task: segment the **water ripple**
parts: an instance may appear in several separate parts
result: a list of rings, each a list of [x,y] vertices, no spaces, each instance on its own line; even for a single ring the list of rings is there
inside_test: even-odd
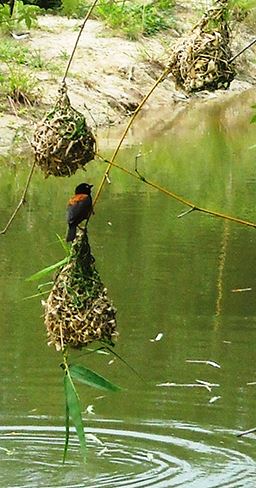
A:
[[[234,433],[218,432],[221,439],[219,443],[211,432],[194,426],[174,424],[168,427],[170,434],[150,432],[157,425],[140,425],[139,430],[131,430],[117,423],[109,424],[106,429],[104,422],[93,422],[99,426],[87,429],[88,455],[87,465],[81,463],[77,439],[75,435],[71,435],[68,461],[64,466],[61,461],[64,441],[64,429],[60,427],[24,426],[0,426],[0,486],[7,488],[105,488],[116,488],[120,487],[131,488],[153,487],[158,488],[181,487],[188,488],[240,488],[244,486],[251,488],[256,487],[256,463],[249,455],[228,446],[235,445],[239,449],[240,444],[234,439]],[[145,431],[140,431],[144,427]]]

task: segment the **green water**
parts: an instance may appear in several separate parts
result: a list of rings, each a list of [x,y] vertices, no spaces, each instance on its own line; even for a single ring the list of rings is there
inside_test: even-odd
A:
[[[79,388],[88,438],[88,459],[86,467],[81,462],[77,440],[72,434],[67,465],[61,463],[64,440],[64,404],[61,357],[54,349],[47,347],[40,298],[23,300],[38,291],[35,284],[24,281],[30,274],[63,258],[63,251],[55,234],[64,236],[66,231],[65,214],[66,203],[77,183],[86,180],[97,187],[104,169],[103,163],[90,163],[86,175],[81,173],[69,179],[44,179],[39,171],[34,175],[26,204],[5,236],[0,236],[1,310],[0,482],[2,488],[109,487],[181,487],[188,488],[241,487],[252,488],[256,487],[256,434],[236,438],[236,433],[256,426],[255,409],[256,386],[247,383],[256,381],[255,353],[256,331],[255,269],[256,247],[256,230],[196,212],[177,218],[187,207],[116,169],[111,171],[111,185],[107,185],[97,205],[89,227],[90,242],[99,272],[118,311],[118,328],[120,337],[115,350],[140,373],[141,380],[123,364],[109,356],[93,355],[78,360],[125,388],[120,394],[105,394],[85,387]],[[140,137],[143,121],[138,121],[133,143],[120,152],[118,162],[132,170],[136,154],[140,151],[139,170],[148,178],[198,205],[256,222],[256,149],[249,149],[256,141],[256,127],[249,124],[253,94],[247,93],[226,103],[209,102],[186,107],[175,120],[154,124]],[[26,161],[18,159],[0,167],[0,221],[3,228],[22,192],[29,168]],[[191,361],[213,361],[221,367]],[[88,405],[94,405],[94,414],[85,412]],[[214,384],[210,389],[201,386],[203,381]],[[74,352],[71,359],[76,362],[80,353]],[[103,147],[101,151],[108,157],[111,152]],[[154,341],[160,332],[163,337]]]

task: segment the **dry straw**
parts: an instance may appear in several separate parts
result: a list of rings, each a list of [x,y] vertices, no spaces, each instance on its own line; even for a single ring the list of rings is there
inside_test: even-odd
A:
[[[228,10],[228,0],[216,0],[215,5],[205,13],[200,21],[187,36],[177,42],[172,48],[173,52],[169,64],[169,69],[176,81],[177,87],[182,88],[188,93],[205,90],[227,89],[235,76],[235,69],[231,62],[230,40],[229,29],[227,18]]]
[[[48,341],[48,345],[54,345],[57,350],[63,350],[67,345],[78,348],[85,346],[94,341],[101,341],[113,345],[118,336],[116,329],[116,311],[108,297],[107,292],[94,265],[95,260],[91,253],[87,233],[87,226],[84,231],[79,233],[78,238],[74,242],[71,253],[70,262],[61,269],[55,279],[53,287],[47,300],[44,304],[45,310],[45,324],[47,329]]]

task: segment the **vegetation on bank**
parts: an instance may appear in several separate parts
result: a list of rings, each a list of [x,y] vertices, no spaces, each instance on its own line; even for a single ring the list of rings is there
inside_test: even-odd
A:
[[[174,5],[174,0],[155,0],[147,3],[124,0],[121,2],[115,2],[107,0],[100,0],[96,6],[93,14],[94,18],[102,20],[110,27],[116,31],[125,35],[131,39],[136,39],[142,35],[150,36],[162,30],[166,30],[174,25],[173,7]],[[90,7],[90,2],[81,2],[81,0],[63,0],[62,10],[65,15],[83,17]]]
[[[0,111],[7,109],[6,103],[9,105],[16,104],[16,110],[23,110],[40,102],[40,86],[37,80],[36,71],[45,70],[58,74],[63,72],[67,58],[63,52],[63,58],[53,62],[45,61],[39,51],[31,51],[25,44],[18,42],[9,35],[13,33],[16,34],[36,27],[38,15],[43,15],[46,11],[61,14],[68,17],[83,18],[90,7],[90,2],[78,0],[63,0],[62,4],[59,0],[36,0],[28,1],[15,0],[13,12],[10,16],[10,5],[6,3],[0,6]],[[173,0],[155,0],[146,4],[127,0],[120,2],[114,2],[110,0],[99,0],[92,17],[102,20],[117,32],[131,39],[136,39],[141,35],[153,35],[161,30],[169,28],[173,23],[172,9],[173,5]]]
[[[10,17],[10,6],[7,2],[0,5],[0,113],[8,107],[14,103],[17,111],[24,110],[40,103],[40,86],[36,73],[41,70],[51,72],[57,75],[62,75],[68,57],[65,52],[54,61],[45,61],[39,50],[30,50],[27,45],[17,41],[10,36],[11,33],[18,33],[36,27],[38,15],[42,15],[46,12],[56,13],[64,16],[83,19],[91,4],[88,0],[15,0],[13,13]],[[146,2],[141,0],[99,0],[93,12],[93,18],[100,19],[118,34],[133,39],[137,39],[142,36],[152,36],[175,25],[175,10],[183,3],[173,0],[150,0]],[[244,18],[251,9],[256,6],[256,0],[229,0],[230,12],[237,17]],[[198,17],[203,13],[200,4],[198,8]]]
[[[141,35],[153,35],[158,32],[170,28],[174,23],[173,10],[174,4],[174,0],[157,0],[146,2],[127,0],[118,1],[108,0],[99,0],[93,12],[93,18],[103,20],[108,26],[131,39],[136,39]],[[13,30],[23,23],[29,28],[36,19],[37,15],[44,12],[50,8],[51,13],[57,13],[68,17],[79,18],[84,18],[91,5],[90,1],[72,0],[54,1],[44,0],[32,0],[29,2],[19,0],[15,0],[13,16],[10,16],[10,6],[6,3],[0,6],[0,27],[1,31],[9,32]]]

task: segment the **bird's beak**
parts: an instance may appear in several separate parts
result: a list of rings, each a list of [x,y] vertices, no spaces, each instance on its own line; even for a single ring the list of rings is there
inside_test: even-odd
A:
[[[91,188],[95,185],[89,185],[90,189]]]

